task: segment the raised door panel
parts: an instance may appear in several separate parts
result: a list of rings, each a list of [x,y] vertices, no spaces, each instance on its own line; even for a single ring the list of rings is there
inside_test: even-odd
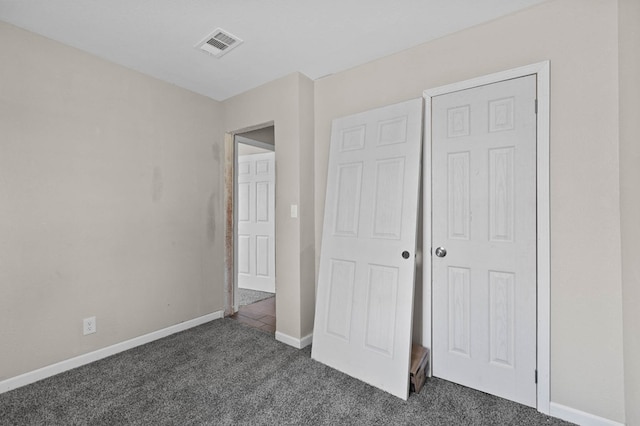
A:
[[[499,242],[514,242],[515,202],[515,176],[514,163],[515,147],[505,147],[507,148],[489,149],[489,198],[488,202],[489,208],[489,237],[490,241]]]
[[[365,328],[365,347],[392,358],[393,352],[396,327],[395,326],[397,303],[398,277],[399,279],[398,268],[378,265],[369,265],[367,293],[367,308]]]
[[[251,190],[252,182],[243,182],[238,185],[238,220],[241,222],[249,222],[251,219]]]
[[[335,235],[351,237],[355,237],[358,233],[360,201],[362,180],[362,175],[363,163],[351,163],[338,166],[338,177],[336,185],[336,190],[337,194],[334,217],[335,217]]]
[[[364,149],[365,145],[366,125],[358,125],[358,126],[347,128],[340,131],[340,136],[339,148],[341,152],[351,151]]]
[[[448,154],[447,163],[447,178],[448,186],[447,193],[448,219],[447,221],[448,225],[449,239],[468,240],[470,236],[470,170],[470,152],[456,152]]]
[[[489,288],[490,302],[489,306],[490,330],[490,362],[505,367],[514,368],[515,322],[515,274],[506,272],[494,271],[489,271]]]
[[[270,259],[270,237],[267,235],[258,235],[255,237],[256,241],[256,275],[262,277],[269,277],[271,271],[269,259]]]
[[[377,161],[376,168],[374,217],[373,222],[374,226],[372,236],[374,238],[379,238],[399,240],[401,237],[403,205],[403,192],[404,188],[405,164],[404,158],[394,158]]]
[[[259,182],[256,182],[255,186],[256,188],[256,222],[268,222],[272,220],[270,216],[270,206],[272,202],[269,198],[269,192],[270,186],[274,183],[267,181],[263,181]]]
[[[407,142],[407,116],[402,117],[396,118],[389,120],[383,120],[378,123],[378,135],[377,146],[392,145]]]
[[[356,263],[352,261],[348,261],[331,259],[330,264],[329,301],[327,308],[327,315],[326,332],[343,339],[349,341],[350,337],[352,313]]]
[[[449,352],[467,357],[470,357],[470,340],[471,334],[470,323],[471,319],[470,286],[470,270],[467,268],[453,267],[449,267],[448,274],[448,342]]]
[[[238,261],[237,265],[239,274],[250,275],[251,271],[250,269],[251,261],[251,242],[250,244],[251,238],[249,235],[239,235],[237,243],[238,243]]]

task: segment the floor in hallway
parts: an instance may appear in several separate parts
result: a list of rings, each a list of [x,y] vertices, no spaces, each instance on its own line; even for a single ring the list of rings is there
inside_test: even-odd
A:
[[[230,317],[247,326],[258,329],[270,334],[275,334],[276,315],[275,317],[275,296],[274,296],[249,305],[240,306],[238,311]]]

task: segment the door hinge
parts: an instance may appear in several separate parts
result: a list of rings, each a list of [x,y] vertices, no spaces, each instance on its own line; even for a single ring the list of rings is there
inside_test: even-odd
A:
[[[538,381],[538,373],[536,368],[534,375],[535,377],[535,382],[537,385]]]
[[[535,99],[535,114],[539,113],[538,112],[538,101],[539,100]]]

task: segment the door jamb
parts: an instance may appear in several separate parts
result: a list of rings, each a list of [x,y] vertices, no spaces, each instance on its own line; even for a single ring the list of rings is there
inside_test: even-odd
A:
[[[236,247],[235,238],[235,227],[236,221],[235,216],[236,212],[235,205],[236,196],[235,191],[235,180],[236,146],[235,139],[236,135],[268,127],[274,126],[274,122],[270,121],[265,123],[224,133],[224,206],[225,240],[224,263],[224,316],[226,317],[234,314],[236,271],[236,267],[235,263],[236,259],[235,251]],[[276,241],[276,252],[277,250],[277,239]],[[276,304],[277,302],[277,292],[276,294]]]
[[[423,175],[423,224],[424,228],[422,245],[423,259],[423,330],[422,341],[424,345],[432,345],[432,298],[431,219],[432,204],[431,195],[431,119],[432,97],[511,79],[532,75],[536,75],[537,89],[537,142],[536,146],[537,216],[537,370],[537,411],[548,415],[550,410],[550,203],[549,156],[550,66],[549,60],[533,64],[426,90],[422,93],[425,100],[423,163],[425,171]]]

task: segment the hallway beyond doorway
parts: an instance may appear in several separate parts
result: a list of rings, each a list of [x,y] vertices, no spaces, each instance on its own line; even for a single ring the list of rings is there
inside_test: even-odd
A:
[[[274,336],[275,332],[276,319],[275,312],[275,296],[273,296],[249,305],[240,306],[237,312],[229,317],[249,327],[257,329]]]

